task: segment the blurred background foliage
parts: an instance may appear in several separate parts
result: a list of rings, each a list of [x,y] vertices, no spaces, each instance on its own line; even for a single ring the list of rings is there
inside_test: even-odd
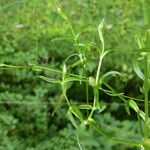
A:
[[[28,65],[36,63],[45,66],[60,69],[64,60],[71,54],[75,52],[76,48],[74,44],[68,24],[57,14],[57,9],[58,5],[69,18],[76,32],[81,32],[79,39],[79,43],[95,51],[100,44],[97,27],[102,18],[106,17],[105,31],[104,35],[107,49],[118,49],[120,52],[114,52],[105,59],[103,66],[103,72],[110,70],[118,70],[124,74],[128,80],[127,84],[117,79],[108,81],[117,89],[121,90],[128,95],[142,98],[139,91],[141,83],[136,77],[132,68],[132,54],[126,53],[127,50],[137,49],[137,37],[142,35],[144,28],[141,0],[78,0],[17,0],[0,0],[0,64],[5,63],[15,65]],[[60,98],[61,91],[59,86],[46,83],[35,76],[41,74],[55,78],[59,78],[58,74],[42,70],[21,69],[0,69],[0,150],[60,150],[74,150],[78,149],[74,130],[66,118],[66,104],[60,107],[53,118],[51,114],[56,105],[57,100]],[[133,112],[129,118],[122,106],[116,98],[111,98],[103,94],[101,96],[103,100],[109,103],[107,109],[103,114],[96,116],[104,127],[113,135],[127,139],[132,137],[137,138],[137,126]],[[85,132],[80,133],[81,144],[84,149],[93,150],[93,149],[118,150],[132,149],[132,148],[111,143],[93,131]],[[85,101],[85,94],[84,87],[76,85],[70,89],[68,94],[70,98],[77,102]],[[89,67],[89,75],[92,74],[96,63],[92,63]],[[89,55],[91,58],[96,56]],[[90,97],[92,100],[92,93]]]

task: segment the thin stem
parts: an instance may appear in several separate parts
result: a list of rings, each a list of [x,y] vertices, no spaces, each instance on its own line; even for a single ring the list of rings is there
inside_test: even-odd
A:
[[[83,150],[81,146],[79,138],[78,129],[77,130],[76,136],[77,140],[77,143],[80,150]]]
[[[76,35],[71,23],[68,19],[67,21],[71,30],[71,34],[72,33],[75,44],[77,47],[77,49],[80,56],[81,53],[79,48],[79,44],[78,44]]]
[[[0,64],[0,68],[6,67],[7,68],[11,68],[15,69],[13,68],[18,69],[41,69],[50,71],[62,74],[63,72],[59,70],[51,68],[49,68],[42,66],[34,65],[22,66],[10,65],[4,64]],[[73,74],[72,73],[69,75],[76,77],[81,77],[79,75]],[[83,78],[85,78],[84,76]]]
[[[144,71],[145,69],[144,73],[145,75],[144,88],[145,102],[145,120],[147,121],[149,116],[149,112],[148,101],[148,71],[147,58],[147,54],[144,59]]]
[[[105,86],[111,90],[112,92],[116,92],[112,87],[105,82],[103,82]],[[123,97],[124,96],[119,95],[118,97],[124,102],[127,100]]]
[[[99,102],[99,91],[98,86],[99,80],[99,76],[102,63],[102,58],[100,55],[99,60],[97,71],[96,76],[95,86],[93,87],[94,89],[94,101],[93,108],[89,116],[89,118],[91,118],[93,114],[95,109],[97,106]]]
[[[144,74],[145,78],[144,83],[144,90],[145,104],[145,137],[149,136],[148,135],[148,129],[147,124],[149,117],[149,110],[148,95],[148,87],[149,89],[148,84],[148,64],[147,55],[145,55],[144,58]]]
[[[35,5],[35,13],[34,11],[35,15],[35,29],[36,33],[34,34],[36,34],[35,41],[35,58],[34,63],[37,64],[38,58],[38,17],[37,19],[38,15],[38,4],[37,0],[34,1]]]
[[[65,98],[69,108],[71,107],[69,106],[71,106],[67,96],[66,93],[63,93],[63,94]]]
[[[96,83],[95,83],[97,87],[99,80],[99,76],[102,62],[102,59],[100,55],[99,60],[99,62],[96,76]]]
[[[89,90],[87,82],[86,84],[86,98],[87,106],[89,103]],[[89,116],[89,111],[87,109],[87,116]]]
[[[144,134],[143,131],[142,124],[139,112],[138,111],[137,117],[138,117],[139,128],[142,138]]]
[[[133,141],[123,140],[111,137],[110,135],[98,127],[94,122],[89,120],[88,123],[92,128],[104,137],[110,141],[113,142],[120,144],[130,145],[131,146],[135,146],[139,147],[143,145],[142,144],[138,142]]]
[[[97,109],[99,102],[99,90],[97,86],[95,86],[94,88],[93,86],[94,94],[94,98],[93,107],[90,114],[88,118],[90,118],[88,119],[92,118],[92,116],[95,110],[96,107]]]

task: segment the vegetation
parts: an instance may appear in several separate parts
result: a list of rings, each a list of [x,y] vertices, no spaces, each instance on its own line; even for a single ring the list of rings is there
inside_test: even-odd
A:
[[[104,149],[109,150],[122,149],[133,149],[150,150],[150,130],[149,107],[150,73],[149,65],[150,65],[149,43],[150,37],[149,33],[150,19],[150,4],[149,0],[127,1],[114,0],[106,1],[101,0],[85,1],[87,0],[77,1],[73,0],[67,1],[56,0],[55,2],[38,0],[27,1],[29,0],[14,1],[4,0],[0,2],[0,12],[2,17],[0,19],[0,57],[0,75],[1,79],[0,88],[0,122],[1,127],[0,134],[0,149],[5,150],[25,149],[29,150],[64,149]]]

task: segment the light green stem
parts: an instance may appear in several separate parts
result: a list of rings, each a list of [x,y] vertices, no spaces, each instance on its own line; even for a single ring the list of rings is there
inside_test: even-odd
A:
[[[99,62],[96,76],[96,83],[95,83],[97,87],[99,80],[99,76],[102,63],[102,59],[100,55],[99,60]]]
[[[144,83],[144,90],[145,104],[145,136],[144,134],[145,138],[148,137],[148,131],[149,133],[148,129],[147,124],[149,117],[149,109],[148,94],[148,89],[149,91],[148,87],[149,89],[148,84],[149,84],[148,81],[148,66],[147,53],[144,57],[144,74],[145,78]]]

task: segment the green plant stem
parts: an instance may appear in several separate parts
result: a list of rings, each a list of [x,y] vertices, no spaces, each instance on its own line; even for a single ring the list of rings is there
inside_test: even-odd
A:
[[[10,65],[4,64],[0,64],[0,68],[4,68],[2,67],[6,68],[19,69],[41,69],[54,72],[57,73],[58,73],[62,74],[63,72],[59,70],[51,68],[43,67],[45,66],[32,65],[22,66]],[[72,76],[77,77],[81,77],[79,75],[73,74],[69,74]]]
[[[86,84],[86,100],[87,106],[89,103],[89,90],[87,82]],[[89,116],[89,110],[87,110],[87,116]]]
[[[144,72],[145,76],[144,87],[145,103],[145,120],[147,121],[149,117],[149,113],[148,100],[148,66],[147,62],[148,64],[147,56],[147,54],[144,58]]]
[[[99,60],[99,62],[97,71],[96,76],[96,83],[95,83],[97,87],[99,80],[99,76],[102,63],[102,59],[100,55]]]
[[[148,81],[148,59],[147,61],[148,57],[147,59],[147,53],[144,57],[144,74],[145,78],[144,83],[144,90],[145,104],[145,138],[149,137],[148,136],[148,131],[149,133],[148,129],[147,124],[149,117],[149,110],[148,95],[148,89],[149,91],[148,87],[149,89],[148,84],[149,84]]]
[[[143,130],[140,117],[139,112],[137,115],[140,131],[140,132],[143,138]],[[136,99],[131,97],[130,97],[122,95],[123,96],[118,96],[124,103],[126,100],[124,97],[132,99]],[[106,87],[107,86],[111,91],[115,92],[115,91],[111,86],[106,83],[104,83]]]
[[[83,150],[80,143],[79,137],[78,128],[76,132],[78,132],[76,134],[77,142],[79,149],[79,150]]]
[[[142,144],[134,141],[131,141],[123,140],[111,137],[110,135],[101,129],[92,121],[89,120],[87,121],[90,126],[96,131],[99,133],[104,137],[110,141],[113,142],[120,144],[123,144],[133,146],[139,147],[143,145]]]
[[[137,114],[139,127],[140,132],[142,137],[144,136],[142,124],[139,112]]]
[[[111,90],[112,92],[116,92],[112,87],[105,82],[103,82],[105,86]],[[127,100],[123,97],[124,96],[119,95],[118,97],[124,102]]]
[[[65,98],[69,108],[71,107],[70,103],[66,94],[67,93],[63,93],[63,94]]]
[[[89,118],[91,118],[93,114],[95,109],[97,106],[99,102],[99,91],[98,87],[99,79],[100,71],[102,63],[102,58],[100,55],[99,60],[97,71],[96,76],[95,86],[93,87],[94,89],[93,88],[94,92],[94,101],[93,108],[89,116]]]
[[[81,53],[79,47],[79,43],[78,45],[76,34],[72,26],[71,22],[67,19],[67,21],[69,25],[71,32],[72,33],[75,44],[77,47],[77,49],[80,56]]]
[[[35,9],[34,7],[35,21],[35,32],[36,30],[35,37],[35,61],[34,59],[35,66],[37,64],[38,60],[38,1],[36,0],[34,0],[34,3],[35,7],[34,5]]]

